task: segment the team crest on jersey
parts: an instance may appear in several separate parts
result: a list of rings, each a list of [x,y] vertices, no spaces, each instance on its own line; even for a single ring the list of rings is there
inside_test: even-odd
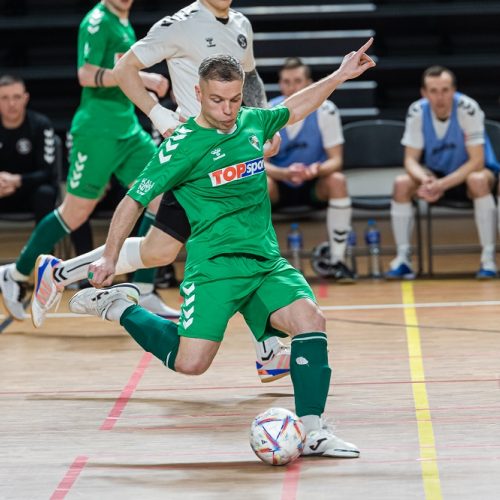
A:
[[[149,179],[145,178],[146,179],[142,179],[140,184],[137,189],[137,193],[142,196],[146,194],[154,187],[155,183]]]
[[[206,38],[205,37],[205,41],[207,42],[207,44],[206,46],[210,48],[215,47],[216,47],[216,44],[214,43],[214,39],[210,37]]]
[[[260,152],[261,150],[260,142],[256,135],[252,135],[249,137],[249,141],[252,146]]]
[[[208,173],[213,187],[215,187],[255,175],[260,174],[264,172],[264,161],[262,157],[240,163],[230,166]]]
[[[30,140],[26,138],[22,138],[17,141],[16,145],[16,149],[19,154],[24,155],[25,155],[30,153],[32,149],[32,144]]]
[[[237,38],[237,41],[240,46],[242,49],[246,49],[248,44],[247,39],[243,34],[239,34]]]

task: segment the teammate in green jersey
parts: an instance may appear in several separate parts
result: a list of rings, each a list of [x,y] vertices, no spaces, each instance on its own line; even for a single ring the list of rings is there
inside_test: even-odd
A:
[[[229,55],[208,56],[201,64],[196,92],[201,105],[201,114],[176,128],[172,136],[165,141],[119,205],[112,220],[103,256],[90,267],[95,285],[110,284],[121,246],[146,204],[161,192],[172,189],[187,215],[193,232],[187,243],[188,260],[181,288],[184,300],[178,325],[151,314],[138,306],[139,292],[132,284],[117,285],[103,290],[89,289],[77,293],[70,301],[70,309],[76,313],[94,314],[109,320],[117,320],[145,350],[151,352],[172,370],[188,374],[200,374],[206,371],[217,353],[229,320],[234,313],[241,312],[257,340],[278,334],[291,336],[291,376],[294,389],[296,412],[302,419],[307,433],[303,454],[354,458],[360,455],[357,447],[336,437],[322,420],[329,388],[331,371],[328,365],[325,320],[305,279],[281,257],[270,217],[270,207],[263,161],[263,143],[282,127],[297,122],[316,109],[342,82],[356,77],[376,64],[366,53],[372,42],[371,38],[362,48],[345,56],[339,69],[327,77],[286,99],[281,106],[268,110],[241,107],[244,72],[238,61]]]
[[[86,221],[101,198],[112,174],[125,186],[131,185],[156,150],[153,140],[139,124],[133,104],[119,88],[111,71],[117,61],[131,46],[136,40],[134,31],[128,20],[129,10],[134,0],[104,0],[96,5],[85,17],[80,25],[78,39],[78,78],[82,89],[81,102],[72,122],[71,132],[73,139],[67,185],[67,193],[61,206],[49,214],[38,224],[15,264],[0,267],[0,285],[5,305],[14,318],[20,320],[24,319],[23,297],[24,287],[39,255],[50,252],[57,242]],[[148,293],[142,301],[145,307],[165,316],[178,316],[178,311],[169,308],[153,293],[154,269],[138,271],[133,279]],[[168,80],[160,74],[141,72],[141,77],[146,88],[163,97],[168,89]],[[140,235],[146,234],[153,221],[160,199],[150,206],[141,224]],[[41,291],[37,295],[38,300],[45,303],[61,296]],[[37,311],[35,306],[32,317],[35,326],[39,326]]]

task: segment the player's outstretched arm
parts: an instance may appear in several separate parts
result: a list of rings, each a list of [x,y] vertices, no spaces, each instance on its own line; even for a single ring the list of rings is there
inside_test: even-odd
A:
[[[346,55],[338,69],[326,77],[287,98],[282,104],[290,109],[290,117],[288,124],[294,123],[301,120],[319,107],[339,85],[348,80],[353,79],[359,76],[369,69],[375,66],[375,62],[366,53],[374,41],[371,37],[361,48]]]
[[[121,89],[130,100],[149,117],[159,132],[163,135],[169,129],[175,128],[179,123],[177,114],[157,103],[147,90],[149,75],[140,71],[145,67],[132,50],[128,50],[118,61],[112,71],[113,75]]]
[[[121,249],[125,240],[130,234],[134,226],[144,209],[144,207],[129,196],[125,196],[119,204],[114,212],[108,233],[103,254],[100,258],[89,266],[89,282],[94,286],[99,287],[111,285],[114,277],[116,264]]]

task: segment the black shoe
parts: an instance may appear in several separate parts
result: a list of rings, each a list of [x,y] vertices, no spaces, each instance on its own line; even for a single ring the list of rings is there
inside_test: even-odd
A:
[[[345,284],[354,283],[356,279],[354,272],[349,269],[344,263],[340,261],[336,263],[329,266],[329,276],[339,283]]]
[[[176,278],[174,266],[170,264],[162,267],[158,269],[157,274],[155,280],[155,288],[164,289],[176,287],[180,284]]]

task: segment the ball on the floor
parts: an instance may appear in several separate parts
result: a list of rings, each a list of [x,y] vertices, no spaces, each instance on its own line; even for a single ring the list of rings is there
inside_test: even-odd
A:
[[[299,417],[289,410],[281,408],[271,408],[256,416],[252,423],[250,433],[250,445],[257,456],[264,462],[271,465],[285,465],[293,461],[299,457],[302,451],[305,438],[305,431],[304,426]]]

